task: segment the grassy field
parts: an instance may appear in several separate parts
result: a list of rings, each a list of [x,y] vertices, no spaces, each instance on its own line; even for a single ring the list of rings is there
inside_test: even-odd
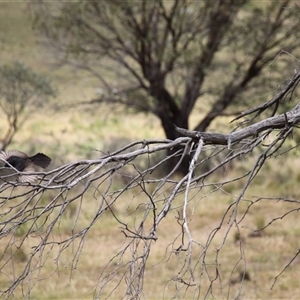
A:
[[[240,204],[238,212],[238,219],[244,216],[250,203],[260,197],[267,198],[253,205],[239,226],[240,234],[233,228],[229,233],[218,259],[221,281],[214,283],[213,293],[217,299],[233,298],[241,288],[240,276],[246,264],[249,280],[243,282],[240,299],[296,299],[300,293],[298,265],[300,261],[298,256],[278,279],[271,290],[275,278],[295,255],[300,247],[300,225],[298,221],[297,203],[278,201],[277,197],[298,199],[297,183],[300,178],[300,161],[295,151],[289,161],[279,156],[262,170]],[[81,159],[92,158],[99,156],[96,150],[111,151],[137,139],[164,138],[159,122],[155,117],[141,114],[133,115],[126,113],[111,114],[108,107],[76,108],[50,109],[31,118],[16,136],[11,148],[17,148],[26,152],[42,151],[53,157],[53,167]],[[78,241],[68,248],[56,259],[61,247],[57,246],[44,250],[43,267],[29,278],[24,281],[24,285],[17,288],[15,298],[27,297],[28,288],[33,287],[29,299],[92,299],[99,286],[99,279],[110,257],[118,252],[127,240],[120,228],[120,224],[108,213],[101,216],[86,235],[78,263],[74,269]],[[66,68],[57,68],[52,65],[49,53],[36,43],[36,39],[31,30],[30,21],[24,11],[28,3],[0,3],[0,28],[2,43],[1,57],[3,62],[19,60],[36,70],[50,77],[58,91],[56,102],[62,104],[86,100],[94,96],[98,83],[83,72],[72,72]],[[143,299],[170,299],[176,292],[176,281],[170,281],[177,273],[186,256],[183,252],[177,256],[173,250],[181,244],[178,235],[181,229],[177,221],[178,211],[182,210],[182,195],[174,203],[174,207],[158,229],[158,239],[152,246],[145,274]],[[190,228],[193,238],[204,246],[212,231],[217,227],[228,206],[238,195],[243,185],[243,181],[238,181],[224,186],[210,195],[211,188],[190,191],[194,195],[189,203]],[[71,205],[53,232],[53,241],[66,238],[79,231],[89,223],[100,203],[93,196],[93,191],[88,191],[82,201]],[[199,263],[196,280],[202,285],[189,288],[184,297],[181,291],[178,298],[191,298],[200,293],[199,298],[203,299],[209,283],[206,275],[215,276],[213,265],[216,259],[216,249],[223,243],[230,221],[227,215],[222,226],[208,250],[207,261],[212,264],[207,266],[206,273],[202,274],[201,257],[201,246],[194,244],[192,250],[192,260]],[[124,194],[113,208],[118,216],[128,224],[132,224],[140,218],[139,207],[145,196],[135,189]],[[12,263],[4,268],[0,276],[0,289],[3,290],[24,267],[37,237],[32,236],[27,238]],[[13,249],[5,247],[10,243],[17,246],[28,229],[25,225],[13,236],[7,236],[0,241],[0,254],[5,258]],[[236,164],[234,168],[216,176],[211,180],[229,179],[250,168],[253,161],[247,160]],[[125,293],[126,286],[123,281],[119,288],[110,295],[108,289],[101,298],[120,299]],[[269,224],[275,219],[274,223],[258,234],[254,231]],[[115,285],[121,278],[121,272],[111,281]],[[229,125],[218,122],[212,125],[216,128]],[[2,118],[0,122],[0,130],[3,131],[6,125]],[[121,180],[113,182],[117,187],[123,184]],[[282,218],[290,209],[296,210],[292,213]],[[200,116],[193,114],[192,122]],[[45,197],[53,197],[50,191]],[[125,256],[124,261],[131,259]]]

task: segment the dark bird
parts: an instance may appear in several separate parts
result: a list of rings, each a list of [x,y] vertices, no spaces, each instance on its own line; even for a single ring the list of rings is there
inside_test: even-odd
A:
[[[13,167],[17,170],[23,173],[35,173],[35,165],[40,167],[45,168],[49,166],[51,162],[51,158],[46,155],[42,153],[38,153],[33,156],[29,157],[24,153],[20,151],[16,150],[11,150],[7,151],[1,151],[0,155],[0,159],[6,162],[5,167]],[[37,180],[37,176],[32,174],[20,174],[18,177],[18,181],[23,182],[33,182]]]

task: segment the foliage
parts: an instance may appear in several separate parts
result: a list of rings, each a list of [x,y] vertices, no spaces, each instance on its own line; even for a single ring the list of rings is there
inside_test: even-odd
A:
[[[4,137],[2,140],[2,150],[5,149],[12,140],[17,131],[21,128],[25,121],[38,111],[44,107],[48,98],[55,95],[54,91],[51,86],[47,78],[34,72],[23,64],[17,61],[10,64],[4,65],[0,65],[0,106],[1,112],[5,115],[8,124],[8,128]]]
[[[203,117],[194,128],[204,132],[214,119],[224,113],[235,113],[253,103],[253,97],[266,93],[266,87],[277,85],[276,78],[281,75],[287,65],[286,60],[274,61],[282,49],[295,55],[299,48],[299,26],[298,7],[292,5],[292,1],[273,1],[261,3],[254,1],[214,1],[214,6],[208,1],[138,1],[138,2],[124,1],[99,1],[95,2],[85,1],[52,5],[40,1],[40,5],[35,5],[35,26],[45,44],[53,49],[58,61],[86,70],[99,79],[103,94],[92,102],[116,102],[146,112],[151,112],[160,118],[167,138],[173,139],[179,136],[172,126],[174,124],[182,128],[188,128],[190,114],[196,107],[203,112]]]

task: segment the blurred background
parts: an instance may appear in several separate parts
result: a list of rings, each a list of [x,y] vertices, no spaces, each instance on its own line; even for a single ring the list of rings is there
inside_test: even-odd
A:
[[[104,104],[79,104],[94,99],[101,88],[101,83],[88,72],[68,66],[60,65],[55,59],[55,54],[42,44],[33,28],[34,21],[30,10],[32,3],[23,1],[12,3],[1,3],[0,12],[1,16],[0,29],[1,65],[9,69],[2,72],[2,79],[1,118],[0,123],[1,141],[0,145],[2,149],[18,149],[29,154],[41,151],[46,153],[53,158],[53,167],[75,160],[96,157],[100,155],[97,151],[112,151],[134,140],[153,137],[158,138],[164,137],[157,118],[138,113],[129,113],[122,108],[112,112],[110,107]],[[30,93],[25,77],[31,78],[32,74],[36,75],[36,82],[32,83],[36,93],[31,97],[24,98],[26,102],[24,109],[19,107],[23,94],[16,88],[13,92],[15,79],[19,80],[19,89],[24,79],[23,91]],[[17,113],[11,108],[11,98],[18,99],[13,105]],[[11,82],[10,91],[5,90],[3,86],[7,85],[7,81]],[[45,80],[45,86],[37,87],[39,81]],[[17,120],[17,129],[12,123]],[[23,71],[23,77],[17,75]],[[12,73],[11,77],[7,78],[10,71]]]
[[[122,3],[105,1],[94,4],[87,2],[69,3],[29,2],[23,1],[16,3],[1,3],[1,83],[1,149],[21,147],[24,152],[46,151],[55,158],[54,163],[60,164],[71,160],[98,155],[94,150],[107,152],[136,139],[165,138],[173,139],[179,136],[172,124],[193,130],[229,132],[239,124],[229,122],[240,112],[272,98],[299,66],[298,6],[292,1],[258,3],[254,1],[241,1],[229,3],[201,1],[195,2],[176,1],[149,3],[142,1],[136,7],[126,1]],[[288,98],[278,107],[283,111],[294,105]],[[261,117],[271,115],[271,110]],[[182,173],[188,169],[183,165]]]

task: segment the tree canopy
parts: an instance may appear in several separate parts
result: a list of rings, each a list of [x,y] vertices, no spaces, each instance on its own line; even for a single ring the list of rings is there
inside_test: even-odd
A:
[[[295,55],[299,48],[299,10],[290,0],[262,2],[242,0],[190,1],[185,0],[163,1],[125,1],[82,1],[57,4],[42,1],[32,5],[35,18],[35,27],[46,46],[54,50],[56,60],[63,64],[68,64],[88,71],[99,79],[99,83],[102,93],[90,101],[90,103],[117,103],[136,110],[154,114],[159,118],[167,138],[172,140],[180,136],[174,126],[202,131],[207,130],[213,121],[219,116],[238,113],[259,99],[281,82],[275,80],[280,75],[290,76],[292,70],[285,59],[275,59],[281,53],[289,53]],[[190,128],[190,116],[196,109],[200,120]]]
[[[0,110],[7,120],[7,129],[3,131],[5,132],[2,142],[1,149],[4,150],[11,142],[14,136],[28,118],[32,116],[37,110],[45,106],[47,98],[52,97],[55,95],[54,89],[52,88],[48,79],[42,75],[36,73],[21,62],[16,61],[10,64],[0,65]]]

